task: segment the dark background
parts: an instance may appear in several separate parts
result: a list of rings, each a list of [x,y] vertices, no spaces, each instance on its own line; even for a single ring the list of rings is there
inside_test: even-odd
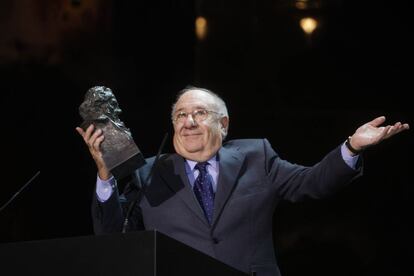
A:
[[[0,204],[4,203],[31,177],[40,169],[41,175],[0,214],[0,242],[47,239],[93,234],[90,215],[90,206],[96,175],[94,164],[75,128],[82,122],[77,110],[87,90],[96,85],[105,85],[113,90],[123,111],[121,118],[131,130],[138,145],[146,157],[155,154],[166,131],[172,134],[170,108],[177,91],[190,84],[208,88],[220,94],[227,103],[230,115],[229,138],[268,138],[281,157],[293,162],[311,166],[329,151],[341,143],[360,125],[380,115],[386,115],[388,123],[407,122],[414,126],[411,97],[413,72],[412,5],[409,1],[358,1],[354,0],[306,1],[308,9],[298,9],[293,0],[234,1],[145,0],[141,1],[87,0],[26,0],[22,1],[2,0],[0,4],[0,69],[2,134]],[[275,242],[280,266],[284,275],[409,275],[411,271],[412,227],[411,199],[413,194],[411,171],[413,163],[413,135],[411,129],[365,152],[364,177],[329,199],[293,204],[283,203],[275,213]],[[303,16],[313,16],[321,23],[311,36],[305,36],[298,23]],[[208,23],[207,37],[203,40],[196,39],[194,23],[197,16],[204,16]],[[172,144],[168,142],[164,151],[173,151]]]

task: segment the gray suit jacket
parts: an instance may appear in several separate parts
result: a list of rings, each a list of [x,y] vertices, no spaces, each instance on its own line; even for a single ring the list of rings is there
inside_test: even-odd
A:
[[[323,198],[344,186],[361,173],[361,169],[353,170],[344,162],[338,147],[328,154],[322,161],[311,167],[306,167],[290,163],[279,158],[266,139],[229,140],[219,151],[219,173],[217,190],[215,198],[213,224],[209,225],[197,200],[194,195],[185,172],[185,160],[177,154],[164,155],[159,160],[149,183],[145,183],[155,158],[147,159],[147,164],[140,168],[125,189],[124,195],[119,196],[116,191],[107,202],[101,203],[94,199],[92,209],[96,234],[121,231],[125,212],[120,203],[133,199],[142,183],[147,185],[144,196],[131,219],[132,230],[147,229],[155,229],[248,274],[254,271],[259,275],[280,275],[275,258],[272,235],[272,219],[275,208],[280,200],[286,200],[294,202],[308,198]]]

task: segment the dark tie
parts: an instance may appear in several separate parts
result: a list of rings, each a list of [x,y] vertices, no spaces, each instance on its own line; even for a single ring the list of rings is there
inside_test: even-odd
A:
[[[197,199],[199,202],[210,225],[213,217],[214,195],[211,177],[207,170],[208,162],[202,162],[196,164],[195,169],[199,170],[199,174],[196,180],[195,180],[193,189]]]

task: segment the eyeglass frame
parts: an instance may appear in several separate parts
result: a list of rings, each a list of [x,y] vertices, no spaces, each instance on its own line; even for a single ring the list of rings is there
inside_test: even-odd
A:
[[[221,113],[216,111],[205,109],[195,109],[194,111],[190,112],[188,112],[180,111],[172,116],[172,119],[173,123],[177,123],[179,119],[177,118],[178,114],[180,114],[184,113],[185,115],[182,122],[183,123],[187,120],[190,115],[195,122],[199,123],[204,121],[207,120],[208,116],[211,114],[215,114],[223,116],[224,114]],[[200,121],[197,120],[195,116],[194,116],[196,112],[200,112],[198,111],[206,111],[207,113],[207,114],[206,118]]]

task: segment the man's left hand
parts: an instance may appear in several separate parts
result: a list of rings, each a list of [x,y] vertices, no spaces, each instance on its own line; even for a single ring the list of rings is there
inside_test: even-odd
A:
[[[396,134],[409,129],[409,125],[406,123],[402,124],[401,122],[398,122],[393,125],[380,126],[386,121],[385,116],[380,116],[371,121],[366,123],[358,128],[352,136],[351,136],[349,141],[352,148],[358,151],[362,151],[366,148],[379,143],[386,139],[390,138]]]

